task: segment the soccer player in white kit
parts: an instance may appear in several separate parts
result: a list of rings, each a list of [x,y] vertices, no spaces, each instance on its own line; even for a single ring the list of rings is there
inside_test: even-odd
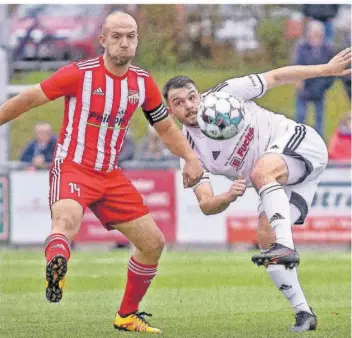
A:
[[[351,74],[351,70],[345,70],[351,61],[351,49],[348,48],[339,53],[326,64],[309,66],[290,66],[277,69],[261,74],[229,79],[202,94],[199,93],[192,79],[184,76],[177,76],[169,80],[163,88],[163,95],[168,104],[168,109],[183,125],[183,130],[192,147],[202,163],[205,173],[199,183],[193,187],[203,213],[207,215],[220,213],[245,192],[246,186],[253,185],[260,196],[258,238],[261,253],[252,257],[254,263],[265,266],[275,285],[290,302],[296,314],[296,323],[290,330],[300,332],[317,329],[317,318],[309,306],[299,283],[295,266],[299,264],[299,256],[294,246],[290,225],[303,223],[309,209],[322,173],[328,162],[328,155],[325,143],[315,130],[305,124],[298,124],[282,115],[276,114],[259,106],[251,100],[263,96],[269,88],[292,83],[315,77],[340,76]],[[216,91],[226,92],[243,101],[243,119],[240,125],[238,134],[227,140],[214,140],[205,136],[198,127],[197,112],[202,97]],[[228,192],[214,196],[209,173],[225,176],[234,182]]]

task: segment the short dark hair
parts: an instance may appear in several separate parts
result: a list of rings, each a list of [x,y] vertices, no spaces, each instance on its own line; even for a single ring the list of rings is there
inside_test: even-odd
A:
[[[168,96],[168,94],[171,89],[176,89],[185,87],[190,84],[195,85],[194,81],[190,78],[186,76],[176,76],[165,82],[167,83],[163,86],[162,93],[164,98],[167,102]]]

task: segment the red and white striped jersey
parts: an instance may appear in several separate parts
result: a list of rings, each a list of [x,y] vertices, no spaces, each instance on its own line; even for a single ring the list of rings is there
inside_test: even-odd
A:
[[[167,117],[167,111],[163,104],[159,89],[149,73],[141,68],[131,65],[127,73],[119,77],[112,74],[105,68],[102,56],[96,58],[71,64],[61,68],[49,78],[41,82],[41,88],[50,100],[54,100],[65,95],[65,103],[63,123],[60,131],[54,160],[65,160],[74,162],[96,170],[110,171],[117,167],[118,156],[132,116],[137,109],[141,107],[150,123],[158,122]]]

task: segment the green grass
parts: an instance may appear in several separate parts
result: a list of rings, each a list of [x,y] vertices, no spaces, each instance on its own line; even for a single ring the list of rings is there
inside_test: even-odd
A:
[[[294,319],[288,302],[274,286],[263,268],[259,268],[250,263],[251,253],[225,252],[165,252],[161,261],[158,274],[141,306],[141,310],[153,313],[152,324],[163,329],[164,337],[186,338],[190,337],[209,338],[221,337],[280,338],[296,336],[288,331]],[[110,337],[134,337],[138,334],[117,333],[113,330],[112,323],[116,307],[121,299],[125,282],[126,266],[129,255],[128,251],[98,252],[73,252],[69,266],[67,282],[64,297],[59,304],[49,304],[44,298],[44,271],[45,265],[42,253],[33,251],[2,251],[0,255],[1,260],[0,271],[0,299],[1,337],[69,338]],[[300,279],[308,299],[318,316],[319,324],[317,332],[301,333],[299,337],[342,338],[351,337],[350,322],[350,254],[330,252],[328,250],[323,253],[301,253]]]
[[[58,99],[21,116],[11,124],[10,139],[11,149],[10,156],[12,160],[18,159],[23,148],[33,136],[33,127],[39,121],[49,121],[53,126],[56,133],[59,131],[63,115],[63,99]],[[164,71],[152,71],[153,75],[160,87],[162,87],[168,79],[176,75],[187,75],[194,79],[201,91],[205,90],[228,78],[232,77],[245,75],[253,71],[242,69],[241,71],[219,70],[206,70],[191,68],[191,69]],[[337,81],[327,95],[326,118],[326,134],[328,138],[337,126],[340,118],[350,110],[350,104],[346,94],[340,81]],[[270,110],[292,117],[294,112],[295,99],[294,94],[295,91],[293,86],[284,86],[273,89],[257,102]],[[135,138],[139,139],[144,136],[147,128],[147,123],[142,111],[138,110],[132,118],[131,127]],[[51,74],[50,73],[40,72],[31,72],[33,73],[18,74],[12,79],[12,83],[17,84],[33,84],[41,81]],[[314,113],[310,107],[308,124],[314,125],[313,119]]]

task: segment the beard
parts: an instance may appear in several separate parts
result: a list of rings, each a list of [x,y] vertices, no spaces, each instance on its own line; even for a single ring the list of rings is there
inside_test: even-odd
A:
[[[133,59],[134,55],[112,55],[108,50],[107,53],[109,57],[114,65],[119,67],[128,65],[131,61]]]
[[[117,56],[112,59],[115,65],[118,66],[124,66],[130,63],[133,58],[134,57],[128,56],[129,57],[125,56]]]
[[[193,127],[198,127],[198,123],[196,119],[194,122],[190,122],[184,123],[188,126]]]
[[[184,123],[188,126],[193,127],[198,127],[197,114],[197,112],[195,111],[193,111],[187,114],[186,115],[185,121],[187,119],[186,123]]]
[[[187,119],[181,119],[176,116],[175,116],[178,121],[182,124],[186,126],[193,127],[198,127],[198,122],[196,118],[194,122],[191,122]]]

